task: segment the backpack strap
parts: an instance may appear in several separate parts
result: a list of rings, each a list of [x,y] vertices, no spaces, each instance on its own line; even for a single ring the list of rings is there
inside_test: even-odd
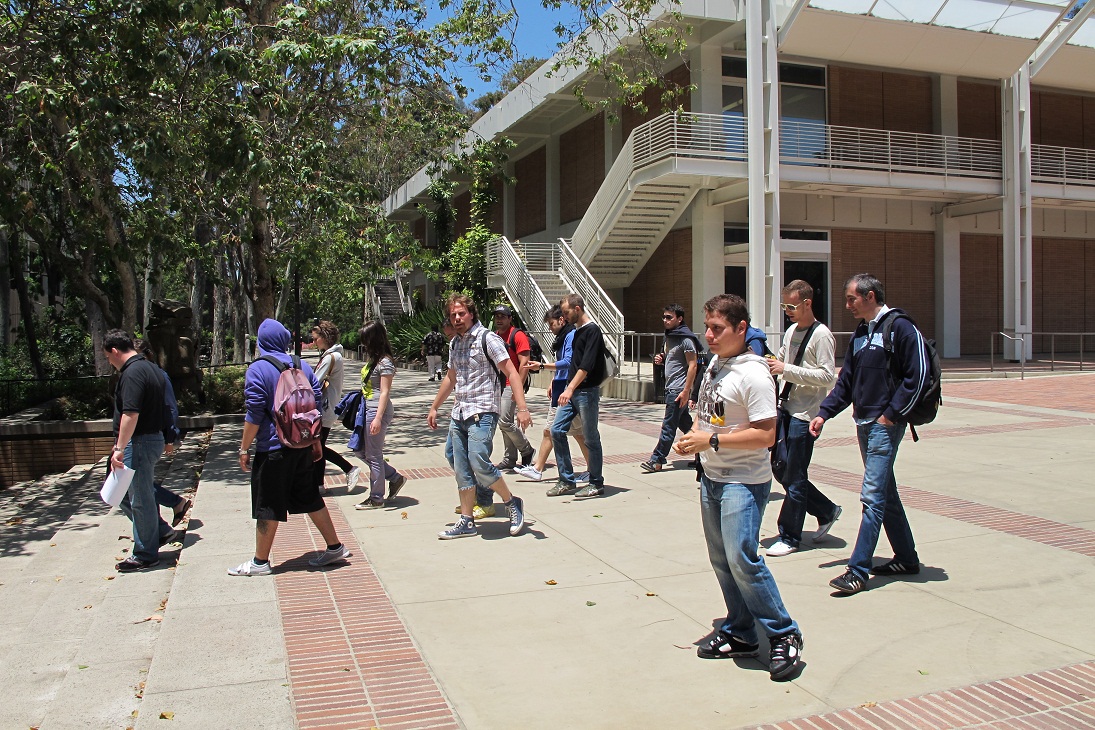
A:
[[[819,322],[815,321],[806,331],[804,336],[800,344],[792,365],[796,367],[800,366],[808,343]],[[786,401],[795,383],[785,382],[782,392],[778,397],[777,405]]]
[[[491,358],[487,349],[486,341],[491,331],[485,329],[480,339],[482,352],[495,375],[495,379],[499,386],[499,392],[504,391],[504,380],[498,368]]]
[[[288,368],[290,366],[271,355],[262,355],[259,359],[270,363],[276,367],[279,373],[279,374]],[[295,367],[299,368],[299,359],[294,357],[294,363]]]

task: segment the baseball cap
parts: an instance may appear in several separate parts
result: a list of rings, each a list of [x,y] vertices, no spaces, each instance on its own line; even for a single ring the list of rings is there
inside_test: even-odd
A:
[[[512,317],[514,312],[508,306],[504,305],[499,305],[493,309],[493,315],[502,315]]]

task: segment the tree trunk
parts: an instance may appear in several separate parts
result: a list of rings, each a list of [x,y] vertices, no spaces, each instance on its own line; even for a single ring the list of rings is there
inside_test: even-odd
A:
[[[0,348],[5,349],[11,344],[11,306],[10,301],[11,287],[10,258],[8,236],[7,231],[0,231]]]
[[[191,336],[195,343],[196,348],[200,346],[202,327],[204,321],[203,312],[208,278],[206,268],[201,259],[193,259],[188,264],[188,271],[192,276],[193,285],[191,290],[190,305],[193,315]],[[208,252],[213,238],[213,230],[207,219],[203,218],[195,225],[195,240],[202,252]]]
[[[268,200],[258,181],[251,183],[251,238],[249,247],[252,261],[252,296],[256,317],[259,321],[274,317],[276,313],[273,291],[274,283],[270,273],[268,257],[271,240],[271,229],[268,217]]]
[[[281,285],[274,318],[283,323],[286,311],[292,291],[292,286],[294,267],[294,263],[292,259],[286,267],[285,275]]]
[[[147,256],[144,274],[144,283],[141,332],[147,331],[149,325],[151,302],[162,297],[161,275],[163,258],[161,252],[153,251],[150,243],[147,249]]]
[[[35,377],[40,380],[44,380],[46,376],[38,345],[38,339],[35,322],[35,310],[29,294],[27,282],[23,269],[26,258],[21,255],[20,248],[15,248],[16,254],[10,268],[12,283],[17,293],[28,353]]]
[[[218,283],[214,285],[213,308],[213,336],[211,358],[211,365],[216,366],[224,365],[226,361],[225,337],[226,331],[225,323],[230,313],[229,309],[231,305],[230,298],[230,293],[227,285]]]
[[[90,297],[85,297],[89,332],[92,338],[95,366],[95,375],[111,375],[112,368],[103,351],[102,347],[107,325],[104,315],[96,300]]]

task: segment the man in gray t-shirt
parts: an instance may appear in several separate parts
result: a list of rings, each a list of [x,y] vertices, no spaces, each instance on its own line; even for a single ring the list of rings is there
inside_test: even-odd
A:
[[[665,328],[665,349],[654,357],[654,364],[665,364],[665,412],[661,433],[650,460],[639,465],[645,473],[659,472],[667,461],[667,457],[677,430],[686,433],[691,429],[693,420],[687,408],[697,370],[698,337],[684,324],[684,310],[679,304],[670,304],[663,311],[663,324]]]

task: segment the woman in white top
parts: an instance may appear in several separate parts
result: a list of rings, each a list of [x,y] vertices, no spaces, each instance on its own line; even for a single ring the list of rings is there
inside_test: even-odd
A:
[[[362,441],[354,453],[370,467],[370,497],[356,505],[355,509],[369,509],[385,507],[385,482],[388,482],[388,502],[393,501],[407,480],[383,458],[385,437],[393,416],[390,392],[395,373],[395,366],[391,347],[384,324],[374,321],[364,326],[358,333],[367,364],[362,368],[363,419],[361,417]]]
[[[339,467],[346,476],[349,492],[355,488],[360,474],[360,469],[354,466],[341,455],[326,446],[328,436],[337,419],[333,409],[342,398],[344,367],[343,348],[339,341],[339,331],[336,325],[329,321],[321,321],[311,329],[313,344],[321,352],[319,362],[315,369],[316,378],[322,386],[325,404],[322,415],[321,442],[323,446],[323,457],[317,464],[315,471],[321,494],[326,494],[324,483],[325,466],[328,461]]]

